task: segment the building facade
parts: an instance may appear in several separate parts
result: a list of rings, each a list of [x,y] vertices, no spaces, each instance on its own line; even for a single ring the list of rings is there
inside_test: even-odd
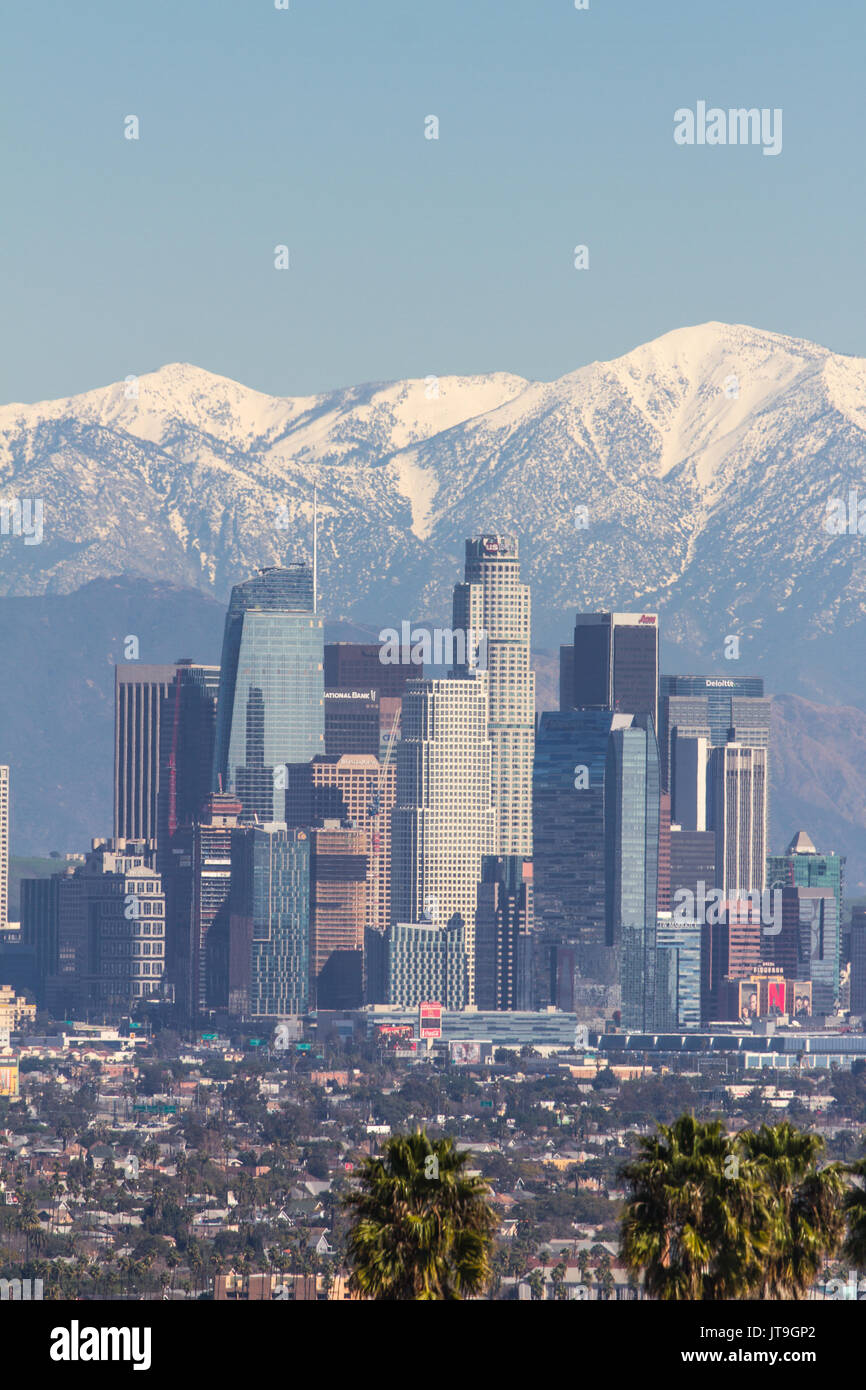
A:
[[[289,766],[288,770],[285,819],[290,828],[319,827],[327,820],[336,820],[342,825],[365,832],[368,837],[368,880],[366,900],[366,927],[383,936],[391,922],[391,818],[396,792],[396,763],[393,756],[386,765],[371,755],[348,754],[341,756],[316,756],[309,763]]]
[[[6,929],[9,917],[9,903],[8,890],[10,817],[10,785],[9,766],[0,764],[0,932]]]
[[[653,613],[602,613],[577,613],[572,646],[560,648],[560,708],[564,710],[574,708],[605,709],[642,718],[652,716],[654,731],[658,729],[659,641],[658,615]]]
[[[378,757],[380,749],[380,713],[378,692],[374,687],[367,690],[346,689],[324,689],[324,739],[326,756],[339,756],[345,754],[366,754]]]
[[[63,1016],[64,1011],[118,1017],[149,998],[165,998],[164,985],[166,937],[165,897],[161,878],[154,867],[155,853],[145,842],[96,841],[84,864],[58,877],[57,974],[47,982],[47,1007]]]
[[[304,762],[324,751],[324,649],[322,620],[314,610],[312,571],[305,563],[262,570],[256,577],[233,587],[224,633],[216,730],[213,791],[234,793],[241,801],[245,821],[280,822],[284,812],[285,764]]]
[[[671,902],[675,905],[678,893],[684,890],[690,894],[694,902],[703,901],[705,894],[715,886],[715,834],[710,831],[689,831],[674,823],[671,827],[670,844],[670,856]]]
[[[392,819],[392,922],[446,925],[459,915],[465,930],[465,947],[469,963],[469,1003],[474,999],[474,923],[482,859],[494,850],[496,816],[491,793],[491,749],[487,722],[488,704],[486,671],[445,679],[426,679],[410,683],[403,698],[402,737],[397,749],[396,801]]]
[[[767,812],[767,749],[730,743],[711,749],[709,767],[708,805],[712,808],[712,822],[716,843],[716,885],[727,898],[741,898],[752,892],[764,890],[766,880]]]
[[[202,665],[185,658],[175,664],[173,677],[168,689],[160,721],[160,752],[157,829],[158,847],[161,853],[177,827],[189,825],[198,818],[211,790],[217,702],[219,687],[219,667]]]
[[[782,912],[781,931],[765,937],[767,944],[766,959],[774,963],[785,977],[798,981],[810,981],[812,1006],[816,1015],[832,1014],[839,1000],[839,927],[835,893],[831,887],[817,888],[788,886],[781,889]]]
[[[835,896],[837,923],[843,921],[845,857],[832,852],[819,853],[809,835],[802,829],[795,834],[783,855],[769,855],[767,861],[767,884],[770,889],[788,887],[831,888]],[[841,931],[836,937],[839,947],[839,957],[835,964],[835,972],[837,980],[841,972]]]
[[[310,967],[313,1007],[325,1009],[348,1009],[361,1007],[364,997],[363,959],[367,913],[369,842],[367,831],[343,827],[336,819],[311,830]]]
[[[659,684],[659,741],[663,788],[673,789],[673,759],[671,745],[675,729],[684,737],[704,737],[711,748],[731,741],[758,747],[770,747],[771,700],[764,697],[764,681],[756,677],[721,678],[690,675],[662,675]]]
[[[147,842],[163,849],[176,826],[189,823],[198,813],[211,782],[219,669],[183,659],[172,665],[119,664],[115,670],[114,838]]]
[[[253,827],[242,826],[233,831],[229,925],[228,977],[224,984],[230,1015],[251,1020],[277,1018],[306,1012],[309,1002],[310,924],[309,917],[310,877],[310,841],[307,831],[290,829],[283,824],[272,823]]]
[[[851,929],[851,958],[850,1009],[853,1016],[866,1017],[866,907],[856,907],[852,907]]]
[[[676,922],[670,913],[659,913],[656,928],[656,1005],[654,1026],[665,1031],[669,1029],[698,1029],[701,1024],[701,958],[703,930],[700,921]]]
[[[475,978],[476,1008],[486,1010],[523,1010],[533,1008],[533,862],[517,856],[487,856],[482,861],[482,879],[478,889],[475,937]]]
[[[454,587],[453,630],[484,635],[489,703],[488,729],[491,746],[491,784],[496,817],[496,852],[502,856],[532,856],[532,777],[535,707],[535,677],[530,665],[531,603],[529,585],[521,583],[517,540],[512,537],[488,535],[466,541],[464,582]]]
[[[169,931],[168,973],[175,987],[175,1000],[185,1018],[192,1023],[206,1008],[227,1008],[225,981],[227,977],[228,922],[231,869],[232,833],[238,825],[242,807],[238,798],[229,794],[208,795],[195,821],[176,830],[170,840],[168,854],[163,856]]]
[[[654,1019],[656,979],[656,929],[658,890],[659,816],[660,801],[658,747],[650,717],[643,728],[630,721],[628,727],[614,727],[609,738],[605,779],[605,840],[607,945],[618,947],[621,953],[622,1017],[625,1028],[652,1026]]]
[[[46,990],[48,979],[59,974],[59,886],[61,875],[53,874],[46,878],[21,880],[21,935],[23,944],[34,952],[34,991],[40,1008],[46,1008]]]
[[[413,1008],[424,1002],[441,1003],[447,1010],[464,1010],[468,1002],[469,970],[464,926],[459,917],[444,925],[436,923],[395,923],[388,933],[388,1004],[403,1008]]]
[[[169,691],[175,678],[176,666],[123,663],[115,667],[114,812],[114,838],[156,844],[160,817],[160,777],[165,738],[163,723]]]

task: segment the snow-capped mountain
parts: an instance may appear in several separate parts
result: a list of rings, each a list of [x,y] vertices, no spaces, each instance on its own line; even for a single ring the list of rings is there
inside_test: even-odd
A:
[[[535,645],[552,647],[566,638],[576,607],[659,609],[665,637],[693,661],[721,667],[726,636],[740,637],[740,671],[775,668],[774,688],[863,700],[856,640],[866,626],[866,536],[826,531],[827,502],[860,487],[866,519],[866,363],[808,342],[742,326],[713,323],[672,332],[611,362],[591,364],[550,383],[531,383],[507,373],[367,385],[308,398],[275,398],[182,363],[64,401],[0,407],[0,499],[43,498],[43,543],[0,535],[0,594],[70,593],[89,579],[122,573],[191,586],[224,600],[232,583],[262,565],[309,553],[313,484],[319,488],[321,607],[329,617],[390,626],[404,617],[449,620],[451,587],[461,572],[463,538],[490,528],[516,534],[533,592]]]

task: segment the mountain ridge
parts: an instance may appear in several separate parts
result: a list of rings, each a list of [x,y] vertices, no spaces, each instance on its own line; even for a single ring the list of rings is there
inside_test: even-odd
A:
[[[565,638],[578,608],[657,609],[678,661],[717,670],[732,634],[751,670],[779,673],[775,685],[818,700],[862,701],[866,671],[866,562],[859,536],[829,535],[822,527],[828,502],[866,479],[866,360],[771,331],[714,322],[672,330],[608,362],[591,362],[550,382],[533,382],[507,372],[370,383],[304,397],[272,397],[190,364],[174,363],[141,377],[52,402],[0,407],[0,497],[30,496],[44,499],[44,540],[38,547],[0,537],[0,593],[71,593],[95,578],[126,574],[194,588],[224,603],[232,584],[261,566],[310,553],[313,486],[318,486],[320,590],[328,616],[361,622],[448,621],[451,587],[462,570],[462,538],[489,529],[516,534],[535,602],[534,643],[553,648]]]

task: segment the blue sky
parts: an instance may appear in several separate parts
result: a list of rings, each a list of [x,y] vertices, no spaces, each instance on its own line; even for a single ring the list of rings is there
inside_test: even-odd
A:
[[[181,359],[277,394],[306,393],[373,379],[503,370],[543,379],[622,352],[671,328],[712,319],[747,322],[866,356],[863,77],[866,12],[860,0],[818,6],[811,0],[591,0],[588,12],[564,0],[295,0],[285,12],[268,0],[18,1],[4,7],[0,84],[3,172],[0,223],[0,401],[43,399],[81,391]],[[712,105],[783,108],[783,151],[774,159],[751,147],[679,147],[673,141],[674,111],[702,100]],[[273,269],[277,244],[290,246],[290,270]],[[576,244],[590,247],[589,270],[572,267]],[[140,119],[140,140],[124,140],[124,116]],[[424,140],[425,116],[439,117],[439,140]]]

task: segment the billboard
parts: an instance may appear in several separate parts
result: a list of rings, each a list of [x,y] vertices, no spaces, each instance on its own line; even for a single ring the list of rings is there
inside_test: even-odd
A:
[[[376,1031],[377,1039],[380,1045],[392,1048],[406,1047],[407,1042],[414,1040],[414,1030],[412,1025],[390,1025],[382,1024],[377,1026]]]
[[[442,1034],[442,1017],[443,1009],[441,1004],[437,1002],[420,1002],[419,1007],[419,1038],[440,1038]]]
[[[449,1046],[449,1058],[451,1063],[455,1065],[462,1065],[479,1064],[482,1060],[482,1043],[475,1041],[450,1041]]]
[[[799,1021],[812,1017],[812,982],[787,979],[781,976],[758,975],[737,982],[737,1013],[741,1022],[748,1023],[758,1018],[777,1017],[784,1014]]]
[[[811,1018],[812,1012],[812,981],[788,981],[791,1004],[789,1010],[794,1018],[800,1021]]]

